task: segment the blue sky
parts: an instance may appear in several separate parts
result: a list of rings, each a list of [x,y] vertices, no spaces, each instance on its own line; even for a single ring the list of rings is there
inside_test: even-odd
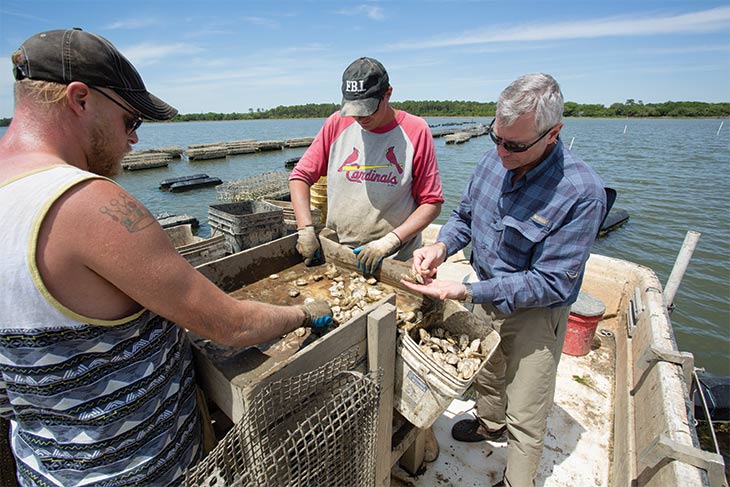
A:
[[[494,101],[502,89],[517,76],[531,72],[548,72],[558,79],[568,102],[609,104],[633,99],[645,102],[684,101],[730,102],[730,3],[726,1],[660,0],[566,1],[510,0],[300,1],[257,0],[191,1],[120,0],[64,1],[0,0],[0,117],[11,117],[13,108],[10,54],[28,37],[40,31],[78,26],[101,35],[113,42],[138,68],[149,90],[184,112],[242,112],[281,105],[340,102],[340,74],[351,61],[363,55],[377,58],[387,67],[394,89],[393,100],[459,100]]]

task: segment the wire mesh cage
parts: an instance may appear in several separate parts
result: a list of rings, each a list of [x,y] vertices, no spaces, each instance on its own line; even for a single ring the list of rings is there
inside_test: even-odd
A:
[[[207,457],[186,473],[184,486],[352,486],[373,485],[375,477],[377,416],[381,382],[381,372],[361,373],[353,370],[355,353],[346,352],[313,371],[277,381],[258,390],[244,417],[232,428]]]
[[[270,171],[246,178],[232,181],[225,182],[216,187],[217,199],[224,201],[235,201],[270,199],[281,199],[281,197],[289,194],[289,173],[285,171]]]

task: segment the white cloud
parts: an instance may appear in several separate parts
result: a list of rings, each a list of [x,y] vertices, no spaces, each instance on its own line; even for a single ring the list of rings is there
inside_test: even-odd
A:
[[[686,73],[721,71],[726,70],[727,67],[719,64],[707,64],[703,65],[695,65],[691,66],[683,65],[655,66],[646,66],[640,65],[630,70],[634,74],[640,73],[649,74],[661,74]],[[606,72],[618,72],[622,73],[626,71],[624,66],[613,69],[606,70]]]
[[[657,54],[662,55],[664,54],[671,55],[693,53],[720,52],[730,52],[730,45],[711,46],[705,45],[699,46],[674,47],[662,48],[643,48],[635,50],[639,54]]]
[[[537,41],[629,36],[643,36],[664,34],[709,32],[721,30],[730,26],[730,7],[719,7],[693,13],[670,16],[647,16],[643,18],[636,18],[632,16],[621,16],[553,23],[531,23],[510,27],[494,26],[462,35],[437,39],[401,42],[387,46],[388,49],[420,49],[440,47],[450,47],[480,44],[523,41]]]
[[[0,16],[7,17],[13,17],[21,19],[28,20],[45,24],[51,24],[54,22],[51,18],[40,17],[28,14],[24,12],[20,12],[4,9],[6,8],[0,8]]]
[[[356,15],[360,16],[363,15],[373,20],[382,20],[386,18],[381,7],[373,5],[360,5],[351,9],[343,9],[338,11],[337,13],[343,15],[347,15],[352,16]]]
[[[239,69],[231,69],[225,70],[209,71],[189,76],[179,80],[176,84],[191,84],[206,83],[220,81],[230,82],[243,79],[256,80],[264,80],[265,84],[271,78],[281,74],[280,70],[272,67],[260,67],[246,66]]]
[[[152,26],[158,24],[158,20],[151,18],[147,18],[143,19],[134,19],[120,20],[103,27],[104,30],[129,30]]]
[[[271,28],[278,28],[280,24],[274,20],[262,17],[251,16],[243,17],[243,20],[251,24]]]
[[[306,79],[308,84],[317,86],[320,80],[329,78],[330,66],[333,62],[327,50],[319,44],[292,46],[276,49],[264,49],[229,57],[219,57],[197,56],[188,60],[186,73],[165,82],[172,85],[181,86],[210,84],[206,89],[220,89],[221,85],[229,86],[244,83],[249,86],[301,85],[302,79]],[[337,79],[334,85],[338,85]]]
[[[182,43],[168,44],[160,44],[144,43],[122,49],[120,49],[129,60],[137,67],[155,64],[161,61],[166,60],[172,57],[183,56],[188,56],[198,54],[205,50],[194,45]]]

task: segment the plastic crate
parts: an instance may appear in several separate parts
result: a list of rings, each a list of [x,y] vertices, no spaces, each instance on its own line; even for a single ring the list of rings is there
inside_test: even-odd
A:
[[[292,234],[297,232],[297,228],[296,219],[292,203],[290,201],[270,200],[263,200],[266,202],[279,207],[283,209],[283,216],[286,235]],[[324,226],[321,222],[321,211],[319,208],[311,207],[310,208],[312,219],[316,233],[319,233]]]
[[[229,245],[232,254],[285,236],[283,213],[283,209],[274,205],[259,200],[250,200],[241,202],[213,205],[209,205],[208,220],[211,231],[211,237],[223,233]]]

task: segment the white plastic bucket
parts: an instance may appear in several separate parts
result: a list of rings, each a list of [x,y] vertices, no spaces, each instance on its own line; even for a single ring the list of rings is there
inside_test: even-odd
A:
[[[422,351],[410,335],[403,334],[398,338],[395,377],[395,391],[394,404],[396,409],[410,422],[419,428],[428,428],[435,422],[439,415],[445,411],[453,399],[460,397],[475,379],[478,373],[489,359],[500,342],[500,337],[489,324],[477,318],[457,301],[445,300],[438,310],[425,316],[421,327],[429,330],[439,327],[449,331],[453,335],[467,333],[471,339],[481,338],[486,355],[476,373],[468,380],[461,379],[451,374]]]

